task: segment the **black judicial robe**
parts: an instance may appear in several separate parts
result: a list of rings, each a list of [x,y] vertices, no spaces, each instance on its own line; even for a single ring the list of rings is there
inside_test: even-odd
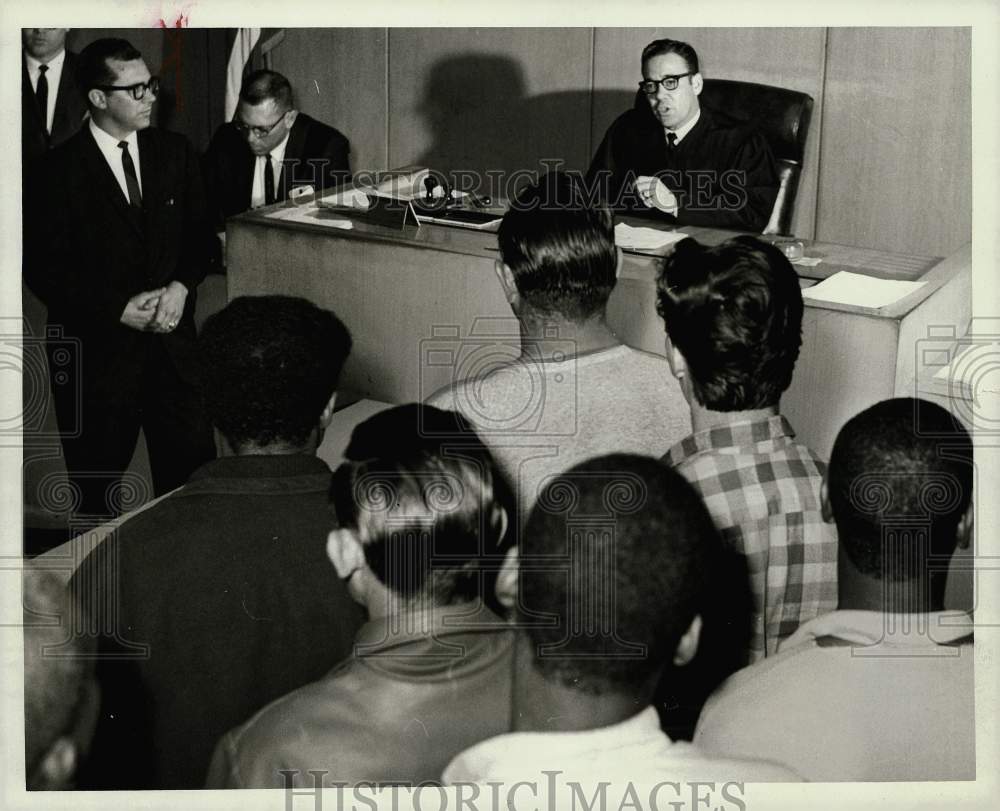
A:
[[[619,116],[608,130],[594,157],[587,177],[592,189],[598,188],[601,196],[615,211],[646,214],[677,223],[761,232],[768,222],[779,187],[778,174],[773,156],[763,136],[752,123],[737,121],[702,106],[699,120],[675,148],[668,148],[664,128],[642,101],[643,106],[634,108]],[[641,175],[657,175],[677,197],[680,205],[676,218],[645,206],[633,189],[634,179]]]

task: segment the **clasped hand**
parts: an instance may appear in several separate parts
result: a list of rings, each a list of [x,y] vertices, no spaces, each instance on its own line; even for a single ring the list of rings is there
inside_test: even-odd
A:
[[[174,281],[167,286],[139,293],[129,300],[120,318],[121,323],[135,330],[166,333],[174,330],[182,317],[188,291],[182,283]]]
[[[677,200],[675,196],[660,179],[654,176],[639,176],[636,180],[634,186],[640,200],[645,206],[657,209],[668,214],[676,215],[678,208]]]

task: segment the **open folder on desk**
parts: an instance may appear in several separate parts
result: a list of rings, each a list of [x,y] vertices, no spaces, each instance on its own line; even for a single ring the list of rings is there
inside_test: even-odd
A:
[[[626,251],[641,253],[653,253],[664,247],[679,241],[689,236],[685,233],[674,231],[665,231],[648,227],[636,227],[623,223],[618,223],[615,227],[615,240],[617,245]]]

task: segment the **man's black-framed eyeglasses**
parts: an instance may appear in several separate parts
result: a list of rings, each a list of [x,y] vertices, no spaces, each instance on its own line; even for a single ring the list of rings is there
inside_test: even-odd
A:
[[[96,88],[106,92],[121,90],[130,92],[134,100],[142,100],[148,91],[155,96],[159,94],[160,86],[160,78],[155,76],[150,78],[147,82],[125,86],[109,85],[97,85]]]
[[[235,121],[234,125],[236,129],[240,134],[245,136],[249,133],[259,140],[263,139],[269,135],[285,117],[285,113],[281,113],[283,114],[271,125],[267,127],[251,126],[239,121]]]
[[[677,88],[681,78],[694,75],[691,71],[680,74],[672,75],[668,75],[656,80],[644,80],[639,83],[639,87],[646,95],[655,95],[658,91],[658,87],[662,85],[665,90],[672,91]]]

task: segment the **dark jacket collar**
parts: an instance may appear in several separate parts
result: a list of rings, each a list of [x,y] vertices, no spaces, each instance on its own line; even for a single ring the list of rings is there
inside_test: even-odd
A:
[[[195,482],[200,480],[221,478],[244,479],[285,477],[322,474],[329,476],[331,472],[329,466],[317,456],[309,454],[284,454],[282,455],[249,455],[220,457],[201,466],[191,475],[189,482]]]
[[[456,615],[454,605],[444,609],[436,607],[369,620],[359,631],[355,638],[355,659],[358,663],[395,677],[425,680],[438,677],[453,678],[465,673],[491,666],[497,657],[505,655],[513,642],[513,631],[507,623],[485,606],[469,603],[466,611]]]

